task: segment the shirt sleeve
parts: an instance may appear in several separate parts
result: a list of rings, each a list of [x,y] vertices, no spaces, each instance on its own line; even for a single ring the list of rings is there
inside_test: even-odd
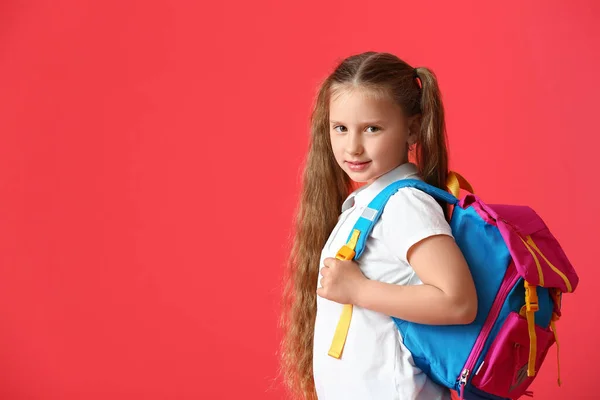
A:
[[[415,244],[428,237],[441,234],[453,236],[450,226],[445,218],[442,208],[432,196],[416,188],[408,187],[398,190],[388,201],[381,216],[382,231],[384,243],[396,257],[407,263],[407,252]]]

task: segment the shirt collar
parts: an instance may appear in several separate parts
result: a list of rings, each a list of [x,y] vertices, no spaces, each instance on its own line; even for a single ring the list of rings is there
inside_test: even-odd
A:
[[[413,179],[421,179],[418,173],[417,165],[408,162],[398,166],[377,178],[377,179],[370,184],[361,187],[349,195],[342,205],[342,212],[343,212],[355,205],[361,206],[366,205],[382,190],[390,184],[398,180],[410,178]]]

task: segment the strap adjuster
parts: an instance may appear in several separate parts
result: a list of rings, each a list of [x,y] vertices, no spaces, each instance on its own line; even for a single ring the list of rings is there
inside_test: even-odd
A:
[[[524,284],[525,288],[525,296],[527,311],[533,311],[535,312],[539,310],[539,306],[538,297],[537,293],[536,286],[531,286],[526,280]]]
[[[342,260],[352,260],[355,255],[355,251],[348,246],[347,245],[343,245],[339,250],[337,253],[335,258]]]

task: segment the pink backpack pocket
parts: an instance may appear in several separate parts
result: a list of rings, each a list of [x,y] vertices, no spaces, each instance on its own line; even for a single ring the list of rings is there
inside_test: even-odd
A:
[[[480,390],[504,398],[516,399],[523,395],[534,379],[534,377],[528,377],[527,371],[529,362],[530,342],[527,319],[515,312],[511,312],[508,316],[486,355],[483,362],[473,378],[472,384]],[[554,334],[550,329],[536,326],[536,358],[535,365],[537,371],[543,362],[549,349],[555,343]]]

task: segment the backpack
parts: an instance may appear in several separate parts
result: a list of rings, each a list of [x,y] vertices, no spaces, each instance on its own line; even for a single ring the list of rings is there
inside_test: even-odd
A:
[[[450,226],[454,237],[468,264],[475,284],[478,300],[477,316],[472,324],[435,326],[413,323],[392,317],[403,338],[404,345],[410,350],[415,364],[434,381],[460,395],[460,399],[477,400],[516,399],[523,395],[532,395],[527,390],[540,368],[550,347],[556,343],[558,357],[559,346],[555,322],[560,318],[562,293],[572,293],[578,285],[578,276],[560,246],[543,221],[530,207],[518,205],[492,205],[484,203],[473,191],[464,178],[455,172],[450,172],[448,186],[453,194],[414,179],[403,179],[390,184],[369,203],[354,226],[345,245],[338,251],[336,258],[346,260],[360,258],[366,241],[388,200],[400,188],[413,187],[453,206]],[[341,358],[352,313],[352,305],[344,305],[329,353],[331,357]],[[459,187],[472,192],[458,200]],[[560,363],[558,369],[558,384],[560,387]]]

